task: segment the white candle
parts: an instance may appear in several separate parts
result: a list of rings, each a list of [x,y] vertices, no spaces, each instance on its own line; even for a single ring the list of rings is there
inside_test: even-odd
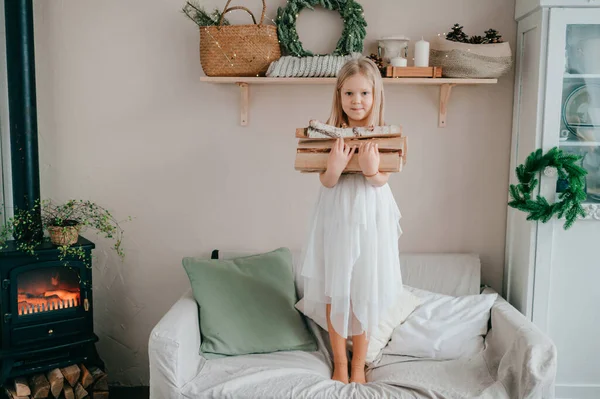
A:
[[[429,67],[429,52],[430,47],[429,43],[422,38],[422,39],[415,43],[414,64],[417,67]]]
[[[390,60],[390,64],[395,67],[406,67],[407,65],[407,59],[402,57],[395,57]]]

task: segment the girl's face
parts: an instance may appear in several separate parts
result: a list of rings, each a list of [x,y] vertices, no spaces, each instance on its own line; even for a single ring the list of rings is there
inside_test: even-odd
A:
[[[359,73],[352,76],[343,83],[341,90],[341,98],[342,108],[348,118],[349,126],[366,126],[373,104],[373,87],[366,77]]]

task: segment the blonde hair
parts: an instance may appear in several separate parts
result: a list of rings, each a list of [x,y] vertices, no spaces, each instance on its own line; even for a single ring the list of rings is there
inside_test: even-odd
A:
[[[385,125],[384,118],[384,91],[380,71],[374,62],[366,57],[362,57],[352,59],[345,63],[340,70],[338,74],[331,112],[327,124],[340,127],[344,124],[348,124],[348,118],[342,107],[341,96],[341,89],[346,80],[354,75],[361,74],[372,84],[373,90],[373,105],[368,117],[367,126],[381,126]]]

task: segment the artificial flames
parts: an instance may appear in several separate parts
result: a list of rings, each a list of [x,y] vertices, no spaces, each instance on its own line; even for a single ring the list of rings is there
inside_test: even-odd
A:
[[[39,269],[21,274],[18,279],[18,312],[19,316],[61,310],[76,307],[80,305],[81,301],[79,278],[76,272],[71,269],[49,268],[51,269]]]

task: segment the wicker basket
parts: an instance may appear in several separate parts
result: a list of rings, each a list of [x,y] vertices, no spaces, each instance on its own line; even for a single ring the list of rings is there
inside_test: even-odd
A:
[[[493,44],[474,44],[454,42],[441,38],[432,44],[432,48],[430,52],[430,64],[436,66],[441,66],[443,69],[443,76],[451,78],[497,78],[510,71],[512,64],[512,54],[508,42]]]
[[[257,25],[254,15],[245,7],[238,6],[227,8],[232,0],[228,0],[218,25],[200,27],[200,58],[203,71],[208,76],[264,76],[271,62],[280,58],[281,54],[276,27],[263,24],[265,16],[266,6],[265,0],[262,0],[263,6],[260,21]],[[222,25],[223,18],[226,13],[238,9],[246,10],[252,17],[254,24],[250,25]]]
[[[49,233],[50,239],[53,244],[61,246],[66,245],[72,245],[76,243],[78,239],[80,226],[68,226],[64,227],[58,226],[50,226],[47,228]]]

